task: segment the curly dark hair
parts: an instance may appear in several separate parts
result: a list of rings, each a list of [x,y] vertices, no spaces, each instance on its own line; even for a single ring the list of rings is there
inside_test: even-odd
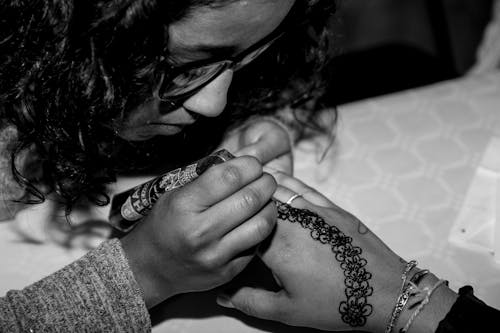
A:
[[[14,125],[18,133],[16,144],[12,151],[12,168],[17,180],[27,191],[28,197],[43,200],[47,193],[55,191],[69,207],[83,196],[97,204],[107,204],[109,200],[104,185],[113,181],[118,173],[154,165],[161,157],[158,152],[169,148],[169,155],[180,156],[189,149],[192,153],[188,158],[205,153],[215,145],[226,128],[242,121],[250,115],[271,113],[281,108],[290,107],[296,110],[296,118],[307,124],[321,106],[317,102],[325,87],[322,71],[326,63],[331,35],[327,27],[328,19],[335,10],[335,0],[296,0],[294,7],[298,14],[284,36],[265,54],[236,75],[230,88],[226,110],[217,119],[202,119],[186,133],[169,138],[156,138],[144,143],[124,142],[108,125],[124,117],[127,112],[151,98],[152,92],[159,82],[161,60],[167,51],[167,26],[183,17],[193,8],[209,5],[223,5],[234,0],[29,0],[0,0],[0,108],[2,127]],[[39,172],[30,173],[15,164],[16,157],[28,150],[36,157],[34,165]],[[174,149],[181,143],[183,147],[182,151]]]

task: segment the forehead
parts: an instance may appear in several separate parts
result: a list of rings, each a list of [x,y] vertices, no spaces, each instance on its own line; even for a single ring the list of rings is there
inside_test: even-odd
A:
[[[169,26],[169,50],[174,53],[182,53],[183,49],[191,51],[198,46],[222,46],[233,47],[237,50],[247,48],[263,38],[276,29],[286,16],[295,0],[235,0],[220,6],[213,7],[207,6],[195,8],[184,18],[174,23]]]

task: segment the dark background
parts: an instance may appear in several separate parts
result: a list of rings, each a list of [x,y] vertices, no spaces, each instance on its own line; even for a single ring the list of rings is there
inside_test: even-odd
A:
[[[328,96],[328,104],[341,104],[374,96],[424,85],[464,75],[474,62],[476,49],[481,40],[483,31],[490,18],[492,4],[492,0],[341,0],[338,14],[331,24],[338,37],[332,51],[336,55],[329,69],[331,80]]]

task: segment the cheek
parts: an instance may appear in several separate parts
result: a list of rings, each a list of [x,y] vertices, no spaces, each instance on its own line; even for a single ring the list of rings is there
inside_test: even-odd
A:
[[[141,105],[129,112],[125,117],[122,123],[121,127],[126,128],[135,127],[147,124],[147,123],[152,121],[158,117],[158,104],[154,100],[149,102]]]

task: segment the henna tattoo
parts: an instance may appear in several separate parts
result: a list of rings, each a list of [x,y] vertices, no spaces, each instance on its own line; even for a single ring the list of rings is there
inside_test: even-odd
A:
[[[346,235],[336,227],[328,224],[322,217],[313,212],[308,210],[295,208],[287,204],[276,201],[278,212],[278,218],[293,223],[298,223],[304,228],[310,230],[310,234],[313,239],[322,243],[330,245],[332,250],[344,273],[345,295],[348,299],[340,302],[339,309],[340,314],[343,321],[352,327],[358,327],[366,325],[367,317],[373,313],[373,306],[368,303],[368,297],[373,294],[373,287],[370,286],[369,281],[372,277],[372,274],[366,270],[367,260],[361,257],[362,250],[360,247],[352,245],[352,238]]]

